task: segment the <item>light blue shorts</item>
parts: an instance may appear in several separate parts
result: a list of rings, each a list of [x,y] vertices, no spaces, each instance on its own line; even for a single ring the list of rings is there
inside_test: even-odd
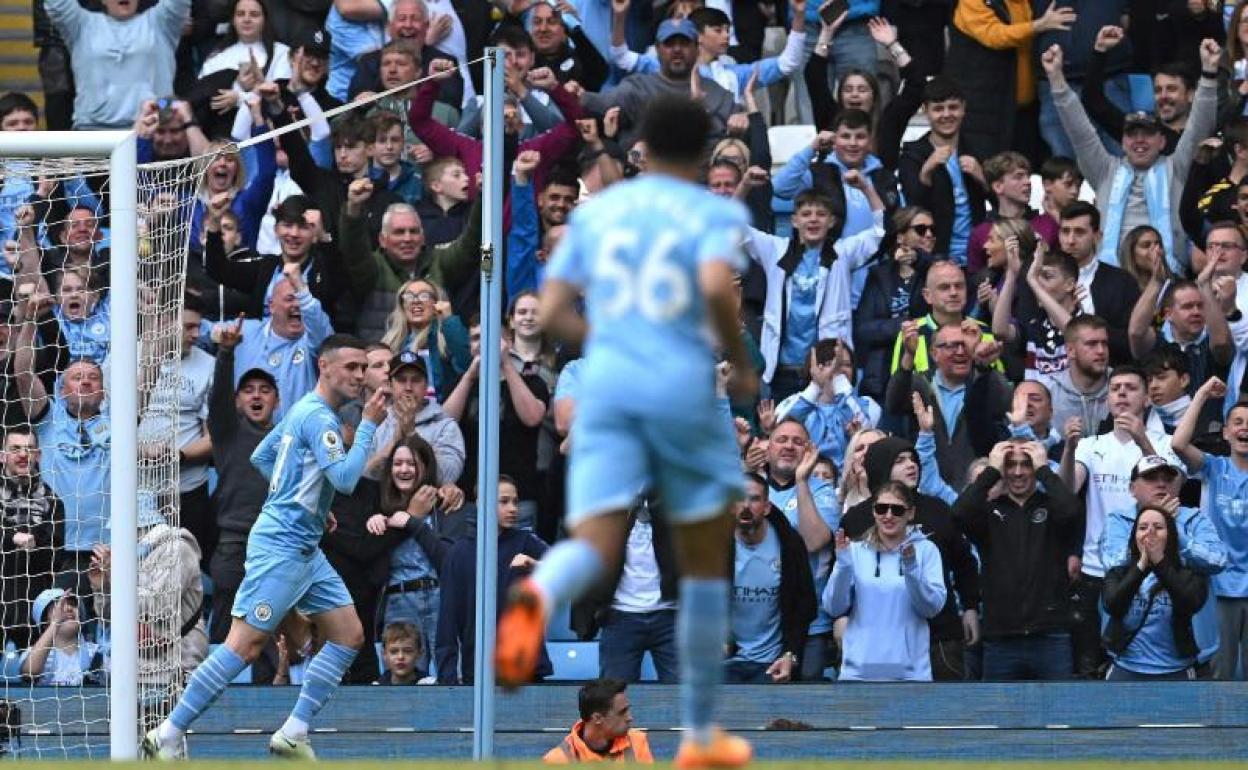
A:
[[[354,605],[342,579],[318,547],[308,559],[287,553],[253,554],[253,545],[249,543],[248,553],[245,563],[245,575],[236,595],[231,615],[260,630],[273,633],[287,613],[293,608],[309,615],[315,615],[341,607]]]
[[[649,489],[658,494],[668,520],[675,524],[700,522],[717,516],[727,504],[743,496],[743,470],[731,423],[722,411],[708,409],[674,419],[634,414],[620,410],[617,404],[599,404],[587,399],[578,405],[573,432],[568,482],[567,523],[569,527],[587,518],[629,508],[642,492]]]

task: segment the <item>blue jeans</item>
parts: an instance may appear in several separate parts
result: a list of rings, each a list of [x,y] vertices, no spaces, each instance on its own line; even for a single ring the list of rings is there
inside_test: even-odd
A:
[[[1189,668],[1178,671],[1161,674],[1146,674],[1129,670],[1116,664],[1111,664],[1106,676],[1106,681],[1191,681],[1196,679],[1196,673],[1194,668]]]
[[[440,597],[439,587],[394,593],[386,595],[383,618],[386,625],[397,622],[409,622],[417,627],[422,648],[416,667],[430,675],[436,675],[432,653],[436,642]]]
[[[838,31],[829,50],[828,65],[828,81],[833,89],[838,88],[838,78],[851,69],[860,69],[874,75],[877,71],[877,45],[871,37],[865,19],[846,23]],[[791,80],[797,107],[798,123],[809,124],[814,122],[813,111],[802,71],[794,72]],[[819,24],[808,26],[805,44],[805,61],[811,56],[819,35]]]
[[[1042,139],[1046,142],[1053,154],[1075,159],[1074,149],[1061,123],[1052,98],[1048,80],[1041,78],[1038,84],[1038,92],[1040,108],[1039,126]],[[1106,79],[1104,86],[1106,96],[1113,104],[1124,111],[1133,110],[1132,88],[1127,75],[1123,74]],[[1111,136],[1098,126],[1098,131],[1107,150],[1116,155],[1121,156],[1120,137]],[[1081,93],[1082,85],[1072,82],[1069,87],[1077,94]]]
[[[661,610],[639,613],[612,611],[603,625],[599,642],[600,675],[630,682],[639,682],[644,654],[649,650],[660,683],[669,684],[675,683],[679,680],[675,636],[676,610]]]
[[[1071,679],[1073,675],[1071,638],[1068,633],[1054,633],[1034,636],[984,640],[983,645],[983,680],[988,681],[1049,680]]]

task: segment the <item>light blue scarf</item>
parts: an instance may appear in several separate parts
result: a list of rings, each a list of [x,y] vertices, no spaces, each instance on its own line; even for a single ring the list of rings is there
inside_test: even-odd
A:
[[[1147,171],[1144,183],[1145,199],[1151,225],[1160,233],[1168,264],[1173,274],[1181,274],[1185,272],[1174,249],[1170,212],[1169,185],[1169,164],[1162,158]],[[1122,162],[1115,174],[1104,217],[1102,247],[1097,259],[1119,268],[1118,249],[1123,234],[1122,225],[1135,172],[1126,162]]]

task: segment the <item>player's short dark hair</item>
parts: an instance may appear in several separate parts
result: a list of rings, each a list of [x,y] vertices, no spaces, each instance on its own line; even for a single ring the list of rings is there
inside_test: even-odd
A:
[[[1178,346],[1170,343],[1164,343],[1148,355],[1142,362],[1142,367],[1147,377],[1151,378],[1159,375],[1166,371],[1172,371],[1180,375],[1190,375],[1190,369],[1186,356]]]
[[[0,447],[7,446],[7,439],[11,436],[30,436],[34,442],[35,446],[39,446],[38,436],[30,425],[14,425],[4,430],[3,436],[0,439]]]
[[[614,697],[626,691],[627,683],[619,679],[604,677],[586,682],[581,688],[578,694],[578,708],[581,720],[589,720],[595,713],[604,714],[609,712]]]
[[[336,351],[342,349],[354,349],[362,351],[366,350],[366,344],[359,338],[353,335],[342,333],[337,333],[330,336],[323,341],[318,352],[318,356],[323,357]]]
[[[39,110],[35,102],[25,94],[17,92],[9,92],[0,97],[0,120],[14,112],[27,112],[33,115],[36,121],[39,119]]]
[[[364,349],[365,353],[369,353],[380,350],[383,350],[390,354],[391,350],[389,346],[379,341],[375,341],[367,344]]]
[[[712,126],[710,116],[701,103],[685,95],[666,94],[651,101],[642,120],[641,139],[645,142],[648,153],[657,160],[680,164],[700,164],[706,149]]]
[[[1076,179],[1083,181],[1083,176],[1075,160],[1065,156],[1051,156],[1040,165],[1039,172],[1042,181],[1055,181],[1069,175]]]
[[[397,113],[386,110],[381,110],[371,115],[368,119],[371,124],[373,135],[373,141],[377,141],[393,127],[403,127],[403,122],[401,118]]]
[[[853,130],[864,129],[870,132],[872,129],[872,123],[871,116],[866,112],[859,109],[852,108],[839,111],[831,123],[830,129],[834,132],[843,127]]]
[[[1237,145],[1243,149],[1248,150],[1248,118],[1241,116],[1236,116],[1229,121],[1223,130],[1223,136],[1226,147],[1233,151]]]
[[[1233,412],[1239,409],[1248,409],[1248,398],[1247,398],[1241,394],[1240,398],[1227,410],[1226,420],[1229,424],[1230,417]]]
[[[925,84],[922,95],[922,103],[926,105],[952,100],[966,101],[965,93],[959,84],[950,77],[943,75],[935,75]]]
[[[1080,218],[1085,216],[1089,218],[1090,224],[1094,231],[1099,231],[1101,227],[1101,216],[1097,208],[1089,202],[1080,200],[1071,203],[1062,209],[1060,213],[1060,219],[1063,221]]]
[[[751,471],[744,474],[744,478],[745,480],[759,485],[766,489],[768,488],[768,484],[762,475],[756,472]]]

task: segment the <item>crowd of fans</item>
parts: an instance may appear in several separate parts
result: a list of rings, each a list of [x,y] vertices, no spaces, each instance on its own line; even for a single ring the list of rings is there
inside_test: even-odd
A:
[[[139,440],[177,434],[181,528],[146,519],[142,552],[180,548],[190,574],[144,573],[148,585],[184,585],[179,634],[186,671],[226,632],[252,526],[268,487],[246,458],[285,412],[315,385],[317,346],[336,331],[369,341],[365,395],[390,394],[364,481],[332,505],[336,521],[322,544],[364,619],[366,642],[346,681],[378,681],[380,643],[384,684],[472,681],[478,384],[482,51],[491,44],[505,50],[506,240],[502,263],[507,306],[501,370],[499,589],[529,570],[560,533],[566,448],[575,438],[579,353],[543,334],[536,290],[578,200],[647,170],[639,119],[657,94],[693,93],[714,119],[705,184],[749,209],[740,315],[765,392],[753,402],[728,401],[729,365],[718,373],[741,449],[745,495],[737,520],[732,619],[724,669],[731,681],[1244,678],[1248,646],[1248,404],[1240,401],[1248,359],[1248,2],[1216,0],[870,0],[773,2],[582,0],[232,0],[35,0],[48,129],[137,129],[143,162],[212,155],[193,197],[179,373],[153,373],[151,397],[178,414],[174,425],[146,406]],[[0,453],[1,623],[21,662],[9,675],[51,685],[89,683],[105,668],[109,433],[105,388],[109,330],[107,193],[95,178],[48,179],[7,172],[0,193],[3,447]],[[572,611],[571,626],[584,639],[599,638],[602,675],[635,682],[649,652],[659,681],[674,682],[676,582],[662,503],[639,490],[622,572]],[[255,683],[289,682],[317,637],[294,615],[251,673]],[[33,130],[41,116],[26,96],[0,96],[0,130]],[[774,159],[769,126],[814,125],[809,146]],[[661,275],[643,300],[664,312]],[[140,201],[149,236],[160,200]],[[348,442],[362,407],[341,410]],[[349,101],[359,105],[330,121],[323,114]]]

